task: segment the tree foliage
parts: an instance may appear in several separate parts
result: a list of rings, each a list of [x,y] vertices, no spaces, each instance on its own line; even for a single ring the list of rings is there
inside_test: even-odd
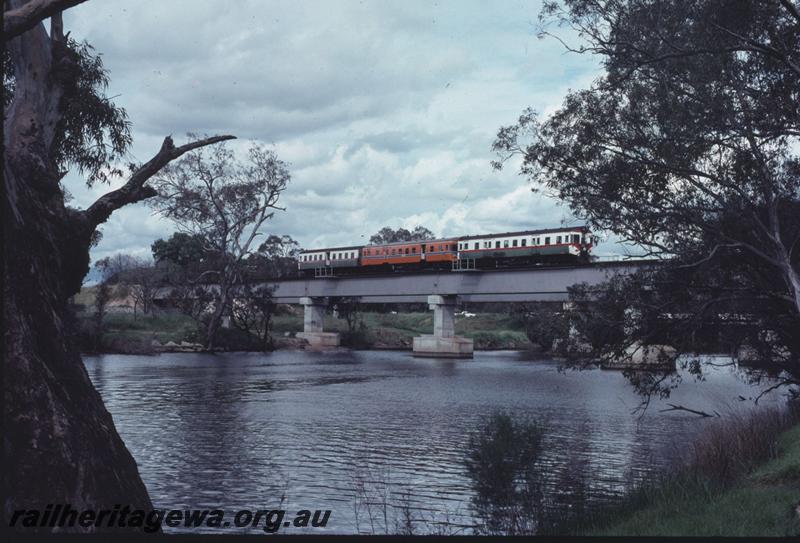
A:
[[[231,306],[231,322],[238,329],[257,338],[259,351],[268,351],[273,349],[273,342],[270,334],[272,317],[275,313],[276,307],[272,294],[274,290],[274,286],[256,285],[246,283],[238,290],[237,295]]]
[[[299,243],[288,235],[277,236],[273,234],[268,237],[248,259],[247,265],[249,273],[258,278],[277,278],[293,276],[297,273],[297,255],[301,249]]]
[[[514,125],[500,129],[493,148],[498,154],[497,168],[513,156],[521,157],[521,172],[538,187],[556,194],[596,229],[611,231],[665,262],[660,271],[628,278],[626,287],[612,291],[629,295],[637,287],[651,312],[680,316],[669,321],[675,342],[700,323],[735,316],[757,323],[783,355],[773,361],[796,377],[800,376],[800,218],[800,160],[797,153],[800,140],[800,16],[795,4],[787,0],[761,2],[712,0],[612,1],[570,0],[546,5],[541,18],[545,35],[558,23],[575,29],[585,42],[572,50],[600,56],[606,73],[586,89],[569,93],[560,109],[542,121],[533,110],[526,110]],[[645,321],[664,329],[664,319],[653,318]],[[747,341],[758,342],[758,336],[747,333]],[[637,334],[656,332],[638,327]]]
[[[109,72],[104,66],[101,58],[88,43],[67,39],[58,45],[59,53],[63,58],[53,75],[61,85],[62,93],[59,106],[60,115],[54,135],[53,148],[53,158],[63,172],[74,166],[85,176],[88,185],[98,181],[107,182],[113,177],[122,175],[123,171],[115,164],[125,157],[132,141],[127,113],[105,95],[109,82]],[[4,107],[10,105],[16,85],[12,52],[4,50]]]
[[[394,230],[388,226],[383,228],[370,237],[369,244],[381,244],[405,241],[421,241],[435,239],[434,233],[428,229],[422,226],[417,226],[411,231],[404,228],[400,228]]]
[[[214,309],[208,323],[206,345],[211,349],[223,317],[229,313],[234,285],[242,282],[246,260],[252,253],[252,246],[263,225],[280,208],[277,204],[280,196],[289,183],[290,175],[286,164],[278,158],[274,151],[263,145],[253,144],[248,151],[247,160],[239,160],[233,151],[223,144],[210,148],[200,148],[189,153],[183,158],[165,167],[151,183],[159,194],[150,202],[156,211],[174,222],[181,231],[200,243],[205,251],[216,255],[213,266],[189,281],[194,283],[206,276],[213,278],[216,284]]]
[[[495,413],[469,439],[465,464],[473,491],[472,506],[481,523],[477,528],[478,535],[535,535],[539,530],[539,524],[543,517],[543,474],[539,463],[543,450],[544,425],[537,421],[517,421],[504,413]]]
[[[153,257],[156,262],[170,262],[179,266],[185,266],[194,262],[203,262],[209,255],[202,236],[198,235],[193,235],[181,232],[176,232],[167,239],[158,239],[151,245],[151,249]]]

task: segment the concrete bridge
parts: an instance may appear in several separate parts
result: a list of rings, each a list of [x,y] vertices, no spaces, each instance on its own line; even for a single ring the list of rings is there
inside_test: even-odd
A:
[[[563,302],[568,300],[568,287],[580,283],[599,284],[620,273],[630,273],[644,266],[654,265],[653,260],[626,261],[563,267],[537,267],[526,269],[451,271],[296,279],[283,280],[265,283],[274,287],[273,298],[280,303],[298,303],[304,306],[304,331],[298,335],[314,346],[335,346],[339,344],[338,334],[325,332],[323,326],[324,313],[330,299],[340,297],[356,298],[361,303],[427,303],[434,312],[434,334],[414,338],[413,350],[416,356],[471,357],[473,352],[473,340],[456,336],[454,332],[454,315],[456,307],[462,302]]]

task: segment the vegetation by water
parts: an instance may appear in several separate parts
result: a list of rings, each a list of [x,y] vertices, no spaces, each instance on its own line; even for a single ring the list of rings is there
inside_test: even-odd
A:
[[[202,336],[195,319],[178,311],[154,309],[150,314],[133,313],[129,308],[110,308],[102,320],[102,336],[97,338],[93,319],[97,286],[83,289],[73,300],[76,309],[78,341],[84,351],[147,353],[153,350],[153,340],[160,344],[185,342],[202,344]],[[406,312],[387,310],[381,312],[363,310],[358,313],[356,325],[352,331],[344,315],[334,316],[331,312],[325,316],[324,330],[341,333],[343,345],[361,348],[410,349],[415,336],[433,333],[433,314],[429,311]],[[477,350],[528,349],[534,346],[528,338],[525,321],[517,315],[490,307],[492,311],[462,314],[456,318],[456,334],[473,339]],[[286,344],[286,339],[303,330],[303,309],[299,306],[278,305],[271,321],[271,335],[275,346],[279,348]],[[219,344],[231,350],[258,350],[254,340],[242,331],[234,329],[221,329]]]
[[[694,443],[687,444],[685,457],[670,469],[652,475],[640,482],[621,498],[598,504],[588,503],[585,492],[573,494],[573,500],[554,507],[544,488],[545,468],[539,463],[546,426],[537,421],[514,421],[510,415],[503,413],[494,414],[471,439],[465,464],[474,488],[473,508],[481,523],[475,528],[478,533],[500,535],[538,534],[565,534],[615,536],[799,536],[800,531],[800,409],[793,400],[786,410],[763,411],[749,418],[735,417],[720,421]]]
[[[579,533],[586,535],[691,536],[800,536],[800,417],[795,413],[780,415],[774,412],[721,425],[692,446],[690,463],[671,473],[663,474],[633,492],[614,508],[597,513]]]

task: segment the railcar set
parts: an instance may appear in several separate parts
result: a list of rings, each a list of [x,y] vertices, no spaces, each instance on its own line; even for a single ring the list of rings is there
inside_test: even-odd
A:
[[[576,264],[590,261],[592,247],[598,242],[586,226],[455,237],[420,241],[409,241],[361,246],[336,247],[301,251],[298,255],[298,270],[301,275],[323,277],[360,273],[374,273],[421,270],[441,270],[464,271],[551,264]]]

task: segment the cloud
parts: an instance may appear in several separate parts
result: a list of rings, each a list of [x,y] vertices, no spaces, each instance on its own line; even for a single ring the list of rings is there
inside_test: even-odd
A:
[[[499,126],[511,124],[527,106],[547,112],[558,107],[569,88],[582,88],[601,72],[595,58],[567,53],[555,39],[538,40],[532,22],[539,12],[539,4],[451,1],[416,3],[374,1],[310,2],[240,0],[231,5],[214,0],[125,2],[110,0],[83,4],[65,13],[65,24],[77,39],[87,39],[101,54],[111,74],[110,95],[130,113],[134,139],[131,158],[140,162],[151,158],[167,134],[182,142],[185,132],[234,134],[241,138],[232,147],[243,151],[252,139],[273,144],[278,156],[289,163],[293,179],[282,199],[287,211],[276,213],[267,232],[291,235],[304,246],[359,244],[383,226],[427,226],[442,236],[553,226],[572,219],[566,209],[551,198],[531,193],[526,181],[511,169],[497,173],[490,168],[491,144]],[[120,250],[144,254],[156,238],[168,236],[175,228],[141,204],[116,212],[105,227],[103,240],[93,253],[95,259]],[[65,179],[77,207],[85,207],[111,186],[86,187],[74,172]]]

